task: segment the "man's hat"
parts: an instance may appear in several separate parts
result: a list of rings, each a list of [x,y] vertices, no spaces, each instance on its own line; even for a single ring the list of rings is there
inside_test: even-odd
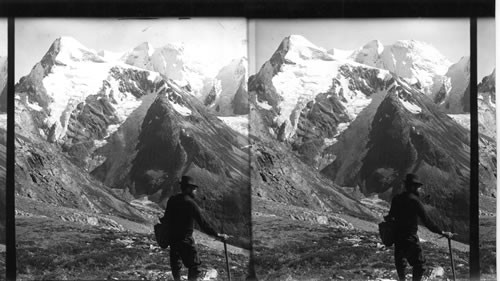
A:
[[[180,182],[178,183],[182,185],[180,186],[190,186],[194,188],[198,188],[198,185],[195,184],[193,178],[189,176],[182,176]]]
[[[423,184],[418,180],[418,176],[415,174],[410,173],[406,175],[406,178],[404,182],[407,184],[412,185],[422,186]]]

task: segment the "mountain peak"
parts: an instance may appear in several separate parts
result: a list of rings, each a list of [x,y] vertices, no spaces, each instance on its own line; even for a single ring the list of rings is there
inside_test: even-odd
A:
[[[378,40],[372,40],[360,48],[356,51],[353,52],[350,57],[355,61],[361,63],[366,64],[370,66],[375,66],[381,55],[384,50],[384,47],[382,43]]]
[[[155,49],[154,48],[149,42],[144,42],[140,44],[133,49],[135,51],[143,51],[147,52],[148,56],[152,56],[152,53],[153,55]]]
[[[53,44],[54,44],[58,45],[60,49],[87,49],[86,47],[77,40],[75,38],[67,36],[61,36],[56,39]]]
[[[273,56],[276,58],[276,54],[286,60],[296,62],[304,60],[313,60],[317,59],[324,60],[333,60],[332,56],[328,54],[326,50],[315,45],[308,40],[304,37],[300,35],[290,35],[284,38],[277,50]]]
[[[93,50],[86,47],[74,38],[67,36],[63,36],[56,39],[52,44],[47,53],[43,57],[41,62],[44,67],[50,67],[55,64],[64,65],[70,64],[76,62],[86,61],[99,62],[103,62],[103,59]]]

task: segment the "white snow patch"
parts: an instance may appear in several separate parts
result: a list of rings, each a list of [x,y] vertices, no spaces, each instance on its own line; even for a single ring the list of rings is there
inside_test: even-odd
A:
[[[455,120],[457,123],[466,129],[470,130],[470,114],[448,114],[448,116]]]
[[[184,106],[174,102],[170,101],[170,103],[176,111],[180,114],[184,116],[190,116],[192,113],[192,111],[188,108]]]
[[[103,139],[104,140],[94,140],[94,146],[96,149],[102,147],[106,144],[107,144],[107,140]]]
[[[337,138],[325,138],[324,141],[325,146],[327,146],[327,147],[332,145],[336,143],[338,141]]]
[[[257,105],[261,108],[267,110],[272,110],[272,106],[270,105],[269,104],[266,100],[266,102],[261,102],[257,100]]]
[[[414,114],[417,114],[421,112],[422,110],[419,106],[412,103],[403,99],[400,99],[400,100],[405,108],[409,111]]]
[[[41,107],[36,103],[30,103],[28,100],[27,102],[27,106],[33,110],[37,111],[41,111],[44,109]]]
[[[6,113],[2,113],[1,115],[0,113],[0,128],[6,129],[7,125],[7,118],[8,118]]]
[[[222,121],[228,126],[239,133],[245,136],[248,136],[249,132],[249,115],[247,114],[248,115],[244,115],[225,117],[217,117]]]

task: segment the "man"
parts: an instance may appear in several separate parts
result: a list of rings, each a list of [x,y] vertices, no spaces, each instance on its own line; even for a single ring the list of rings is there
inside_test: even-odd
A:
[[[193,179],[189,176],[182,176],[180,183],[181,193],[173,196],[168,200],[164,216],[162,222],[167,223],[169,228],[170,248],[170,261],[172,273],[174,280],[180,280],[180,272],[183,263],[188,269],[188,280],[197,280],[200,276],[201,272],[200,268],[201,262],[198,256],[193,237],[194,220],[196,221],[203,232],[221,239],[228,239],[227,235],[217,233],[214,229],[204,217],[200,208],[194,200],[198,186],[193,183]]]
[[[406,191],[394,197],[392,201],[390,210],[386,220],[394,220],[395,224],[395,263],[399,280],[405,280],[405,273],[406,263],[406,259],[413,268],[413,280],[421,280],[425,269],[424,267],[425,261],[417,234],[418,228],[418,220],[419,216],[424,225],[433,232],[447,237],[451,237],[452,233],[442,231],[437,225],[430,220],[419,198],[419,190],[423,184],[418,181],[417,175],[413,174],[407,174],[404,183]]]

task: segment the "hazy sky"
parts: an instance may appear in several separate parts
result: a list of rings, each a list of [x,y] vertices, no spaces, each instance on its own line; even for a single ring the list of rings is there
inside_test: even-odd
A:
[[[6,56],[7,54],[7,43],[8,39],[7,30],[7,19],[5,18],[0,18],[0,56]]]
[[[245,18],[222,18],[220,19],[196,19],[184,20],[174,19],[140,20],[92,19],[16,19],[15,25],[16,47],[16,81],[21,77],[29,73],[34,65],[39,62],[54,40],[61,36],[71,36],[87,47],[96,50],[106,50],[116,52],[123,52],[129,50],[142,43],[147,41],[155,47],[161,47],[169,43],[183,43],[188,47],[198,50],[197,54],[221,64],[237,57],[247,56],[247,23]]]
[[[411,39],[426,42],[432,45],[453,63],[458,61],[462,56],[468,56],[470,47],[469,34],[470,24],[467,18],[461,19],[425,19],[351,19],[285,20],[254,20],[250,22],[249,35],[249,44],[250,60],[255,55],[257,64],[248,66],[252,75],[266,62],[277,48],[284,37],[293,34],[302,35],[314,44],[327,50],[333,48],[349,50],[354,50],[375,39],[381,41],[383,45],[389,45],[398,40],[407,40]],[[490,68],[487,72],[492,73]]]
[[[486,18],[482,19],[479,19],[477,28],[478,30],[477,34],[478,38],[477,42],[478,54],[478,82],[480,82],[483,77],[492,73],[492,72],[495,67],[496,57],[496,33],[495,22],[493,18]]]

